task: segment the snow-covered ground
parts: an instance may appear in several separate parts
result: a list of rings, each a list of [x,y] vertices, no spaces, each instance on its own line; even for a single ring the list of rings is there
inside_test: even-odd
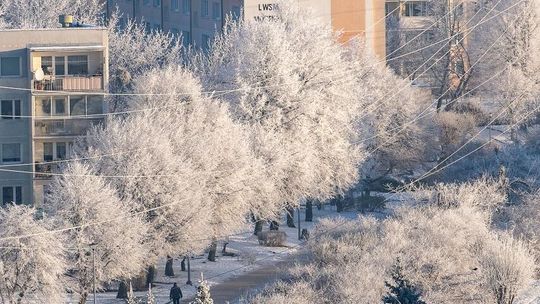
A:
[[[205,255],[195,256],[191,261],[192,280],[193,286],[186,285],[187,279],[187,272],[182,272],[180,268],[181,259],[174,259],[174,277],[168,277],[164,276],[165,258],[157,266],[157,276],[152,290],[159,304],[169,302],[168,296],[172,283],[176,282],[181,288],[185,299],[195,296],[197,282],[202,274],[211,286],[224,282],[244,273],[253,271],[261,267],[271,265],[289,258],[296,253],[302,246],[302,241],[298,240],[297,228],[290,228],[286,226],[284,220],[279,229],[287,233],[286,247],[265,247],[258,244],[257,238],[250,230],[242,234],[230,237],[226,252],[235,254],[232,256],[221,256],[222,242],[218,248],[218,257],[216,262],[208,262]],[[337,213],[334,206],[324,205],[322,210],[313,207],[314,222],[304,222],[305,216],[304,211],[301,212],[301,227],[310,230],[320,219],[334,217],[357,218],[358,212],[345,212]],[[97,304],[116,304],[125,303],[124,299],[116,299],[116,292],[101,292],[97,294]],[[134,292],[137,297],[146,298],[146,291]],[[76,297],[69,299],[66,303],[77,303]],[[90,295],[87,303],[93,303],[93,296]],[[295,213],[295,222],[298,217]],[[267,225],[264,229],[268,229]]]

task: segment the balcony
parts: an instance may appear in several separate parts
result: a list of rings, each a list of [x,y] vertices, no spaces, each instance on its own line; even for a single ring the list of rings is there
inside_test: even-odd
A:
[[[37,162],[36,164],[35,162],[35,171],[34,178],[37,179],[49,179],[53,176],[49,173],[59,173],[59,164],[57,163],[41,163]]]
[[[34,137],[66,136],[78,136],[85,135],[88,130],[94,126],[100,125],[103,121],[103,119],[60,119],[56,120],[36,120],[34,126]]]
[[[103,91],[103,75],[89,75],[87,76],[48,76],[43,80],[38,81],[33,79],[32,84],[32,88],[37,91],[75,91],[79,92],[94,91]]]

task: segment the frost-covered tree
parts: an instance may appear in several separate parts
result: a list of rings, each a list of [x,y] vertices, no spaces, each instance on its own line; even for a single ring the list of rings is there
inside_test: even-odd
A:
[[[13,29],[52,28],[59,27],[59,16],[63,14],[74,15],[74,21],[86,24],[90,24],[99,25],[103,23],[102,19],[104,7],[104,2],[99,0],[3,0],[0,4],[0,26]]]
[[[344,60],[345,50],[336,40],[330,25],[322,23],[308,13],[300,12],[298,7],[281,3],[279,21],[257,22],[248,21],[228,24],[225,31],[213,42],[209,55],[200,59],[199,71],[206,86],[216,90],[236,90],[222,97],[230,104],[235,119],[250,128],[252,140],[252,149],[265,165],[265,174],[277,187],[280,194],[279,206],[293,206],[306,197],[326,199],[346,189],[356,181],[358,164],[363,156],[359,147],[353,144],[355,134],[354,123],[360,112],[359,105],[353,93],[356,84],[351,76],[353,72],[348,61]]]
[[[248,212],[264,212],[255,202],[259,199],[264,199],[267,189],[260,186],[263,177],[258,169],[262,167],[255,158],[249,147],[248,137],[245,128],[231,119],[227,104],[202,94],[202,88],[198,81],[189,72],[177,67],[169,67],[163,70],[155,70],[136,80],[135,91],[145,94],[163,94],[161,95],[148,95],[132,101],[131,108],[135,110],[150,108],[157,108],[144,117],[152,120],[156,131],[166,130],[166,136],[172,147],[173,158],[190,162],[195,169],[202,197],[198,198],[201,202],[204,212],[209,212],[207,221],[209,226],[205,232],[206,236],[217,240],[238,231],[246,221]],[[215,260],[215,241],[209,256],[209,260]]]
[[[208,282],[204,279],[202,274],[201,273],[201,278],[199,282],[199,286],[197,288],[197,293],[194,301],[190,302],[190,304],[213,304],[214,302],[212,298],[211,299],[210,288]]]
[[[393,266],[391,274],[392,280],[391,282],[386,282],[385,284],[389,290],[388,294],[382,298],[383,303],[398,304],[408,303],[409,304],[426,304],[421,299],[421,293],[416,287],[411,285],[406,278],[403,277],[402,271],[398,261],[396,265]]]
[[[152,291],[152,286],[153,285],[149,284],[147,295],[147,299],[146,304],[157,304],[157,302],[154,295]]]
[[[64,253],[64,244],[59,236],[48,232],[50,228],[42,220],[36,220],[36,209],[26,206],[8,206],[0,209],[0,239],[9,238],[0,242],[0,302],[9,304],[47,302],[48,303],[61,303],[64,296],[63,279],[62,277],[67,268]],[[10,238],[28,234],[36,234],[36,237]]]
[[[146,31],[144,24],[129,20],[125,24],[121,24],[117,14],[113,14],[109,21],[108,27],[109,35],[109,71],[110,75],[109,84],[110,91],[116,93],[129,93],[133,92],[133,82],[137,77],[145,74],[154,69],[173,64],[181,64],[181,57],[182,47],[180,38],[176,37],[172,34],[159,31]],[[110,98],[112,110],[117,111],[128,108],[130,96],[114,96]]]
[[[94,270],[97,288],[101,288],[101,284],[115,279],[128,278],[137,275],[146,264],[147,252],[144,241],[147,236],[147,227],[140,217],[132,213],[130,203],[120,200],[115,190],[86,164],[73,163],[66,166],[64,171],[65,175],[54,179],[51,185],[51,190],[47,197],[47,213],[57,221],[57,227],[64,228],[72,228],[65,231],[66,241],[66,247],[70,248],[67,256],[69,265],[68,284],[79,296],[79,303],[86,303],[86,299],[92,288]]]

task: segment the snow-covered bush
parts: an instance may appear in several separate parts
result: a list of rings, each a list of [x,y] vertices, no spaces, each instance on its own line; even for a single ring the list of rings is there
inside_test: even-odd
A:
[[[473,135],[476,130],[476,123],[473,115],[465,113],[460,113],[445,111],[437,114],[436,120],[439,131],[439,142],[442,152],[442,157],[444,158],[452,153],[468,140]]]
[[[64,244],[61,237],[52,233],[48,233],[49,228],[44,221],[36,220],[36,209],[26,206],[7,206],[0,209],[0,238],[5,239],[0,242],[0,298],[2,303],[10,304],[23,303],[61,303],[64,296],[64,284],[63,275],[68,267],[65,260]],[[19,235],[35,234],[38,236],[17,238]]]
[[[210,288],[208,283],[205,279],[204,281],[202,274],[201,273],[201,278],[199,281],[199,285],[197,288],[197,293],[194,301],[190,302],[190,304],[213,304],[214,302],[212,298],[211,299]]]
[[[271,231],[263,231],[259,232],[257,236],[258,238],[259,244],[266,246],[273,247],[281,247],[285,245],[287,234],[283,231],[269,230]]]

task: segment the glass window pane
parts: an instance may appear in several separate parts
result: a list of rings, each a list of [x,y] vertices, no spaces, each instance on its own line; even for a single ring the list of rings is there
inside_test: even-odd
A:
[[[70,115],[73,116],[82,115],[86,115],[86,108],[85,99],[82,97],[70,97]]]
[[[41,57],[41,67],[45,75],[51,75],[53,74],[52,57],[50,56],[45,56]]]
[[[20,162],[21,160],[21,153],[20,148],[21,150],[21,145],[18,143],[12,143],[8,144],[2,144],[2,162],[6,163],[13,162]]]
[[[13,113],[14,115],[12,104],[12,100],[2,100],[0,104],[0,110],[2,118],[3,119],[13,119]]]
[[[16,187],[15,188],[15,198],[14,202],[17,204],[22,204],[22,187],[18,186]]]
[[[98,96],[88,96],[87,105],[87,115],[103,114],[103,98]]]
[[[62,56],[58,56],[60,57],[55,57],[55,75],[65,75],[65,58]]]
[[[7,204],[14,202],[13,187],[3,187],[2,190],[2,202],[4,205]]]
[[[182,0],[183,6],[183,13],[186,14],[190,14],[191,6],[190,8],[191,4],[190,1],[192,0]]]
[[[43,143],[43,157],[44,161],[52,161],[53,159],[53,143]]]
[[[55,98],[55,115],[65,115],[66,113],[66,100],[63,98]]]
[[[60,159],[61,160],[66,159],[67,152],[67,148],[66,143],[62,142],[58,142],[57,144],[56,142],[56,159]]]
[[[14,100],[13,102],[15,119],[20,119],[21,117],[21,101],[19,100]]]
[[[71,75],[87,75],[88,73],[88,56],[84,55],[80,55],[82,56],[68,56],[68,74]]]

